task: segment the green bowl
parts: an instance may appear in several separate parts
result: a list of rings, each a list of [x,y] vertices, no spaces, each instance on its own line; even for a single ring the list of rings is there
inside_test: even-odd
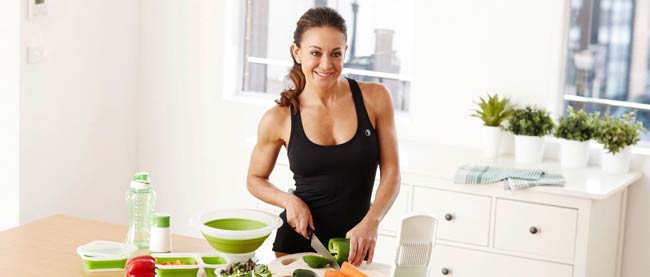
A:
[[[270,234],[262,237],[250,239],[235,240],[233,239],[223,239],[212,237],[203,233],[203,235],[211,246],[218,251],[223,253],[242,254],[252,252],[258,249],[263,243]]]
[[[244,254],[253,252],[259,248],[272,232],[282,225],[282,220],[276,215],[264,211],[249,209],[241,209],[239,210],[226,210],[209,212],[193,219],[193,223],[201,232],[210,245],[216,250],[222,253],[229,254]]]

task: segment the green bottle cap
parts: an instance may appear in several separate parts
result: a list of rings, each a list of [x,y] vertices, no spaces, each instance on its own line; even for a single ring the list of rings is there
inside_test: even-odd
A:
[[[155,213],[154,216],[154,225],[155,227],[164,228],[168,228],[170,225],[170,214],[166,213]]]
[[[147,184],[150,184],[149,175],[149,173],[147,172],[139,172],[134,175],[132,180],[135,181]]]

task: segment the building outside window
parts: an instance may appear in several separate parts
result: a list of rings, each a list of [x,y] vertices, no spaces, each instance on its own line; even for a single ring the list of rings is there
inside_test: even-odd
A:
[[[291,84],[287,77],[292,62],[289,50],[297,20],[307,9],[318,6],[326,6],[337,10],[345,18],[348,31],[348,49],[342,75],[362,81],[383,83],[391,91],[394,107],[397,112],[408,113],[411,82],[411,74],[413,35],[413,1],[371,0],[296,0],[289,1],[247,0],[243,9],[245,14],[244,24],[242,72],[240,91],[245,94],[253,95],[257,94],[278,95]]]
[[[642,0],[570,0],[570,25],[568,29],[566,70],[564,93],[565,104],[591,111],[598,111],[620,117],[629,112],[635,112],[636,119],[642,121],[646,129],[650,126],[650,4]],[[647,132],[641,136],[643,141],[650,141],[650,133]]]

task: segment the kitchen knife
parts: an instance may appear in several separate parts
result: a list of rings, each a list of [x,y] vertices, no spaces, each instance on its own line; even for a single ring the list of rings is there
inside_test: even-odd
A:
[[[328,250],[321,242],[317,237],[314,232],[311,228],[308,228],[308,234],[310,238],[310,243],[312,248],[319,254],[323,257],[330,260],[330,265],[335,269],[340,271],[340,267],[336,261],[336,259],[332,256]]]

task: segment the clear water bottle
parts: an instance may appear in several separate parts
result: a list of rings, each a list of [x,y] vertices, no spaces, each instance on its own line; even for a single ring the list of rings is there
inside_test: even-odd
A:
[[[129,227],[126,242],[140,248],[140,249],[149,247],[150,233],[154,211],[154,207],[156,195],[153,189],[147,172],[141,172],[134,175],[130,185],[130,188],[126,194],[126,198],[129,212]]]

